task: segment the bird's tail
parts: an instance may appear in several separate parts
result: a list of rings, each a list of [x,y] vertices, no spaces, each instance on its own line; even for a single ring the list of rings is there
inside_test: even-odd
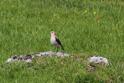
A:
[[[64,48],[63,45],[61,45],[61,48],[64,52]]]

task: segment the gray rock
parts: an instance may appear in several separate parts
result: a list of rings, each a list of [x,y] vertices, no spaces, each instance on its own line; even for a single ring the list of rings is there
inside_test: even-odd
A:
[[[40,52],[36,54],[33,55],[40,56],[60,56],[64,57],[65,56],[69,56],[69,54],[62,52],[56,52],[49,51],[45,52]]]
[[[43,56],[59,56],[60,57],[69,56],[69,54],[63,52],[59,52],[55,53],[57,52],[48,51],[46,52],[41,52],[32,54],[24,55],[17,55],[11,56],[11,57],[7,59],[6,63],[16,62],[17,61],[21,61],[29,63],[32,62],[32,59],[38,56],[38,57]]]
[[[103,64],[108,65],[109,64],[108,59],[103,57],[98,56],[94,56],[89,58],[88,57],[88,62],[91,63],[99,64]]]
[[[19,56],[15,55],[7,59],[6,63],[9,63],[19,61],[28,62],[32,62],[33,57],[30,55],[21,55]]]

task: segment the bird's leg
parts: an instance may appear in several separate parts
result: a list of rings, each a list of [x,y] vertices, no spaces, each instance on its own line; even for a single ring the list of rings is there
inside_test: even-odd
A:
[[[52,53],[53,52],[57,49],[53,47],[54,48],[51,48]]]

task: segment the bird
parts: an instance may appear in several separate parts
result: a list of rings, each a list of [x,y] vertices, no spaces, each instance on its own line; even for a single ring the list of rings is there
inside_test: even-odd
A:
[[[57,48],[56,52],[58,52],[58,48],[61,48],[64,52],[64,48],[61,42],[57,37],[55,32],[53,31],[51,31],[51,36],[50,40],[51,44],[55,46]]]

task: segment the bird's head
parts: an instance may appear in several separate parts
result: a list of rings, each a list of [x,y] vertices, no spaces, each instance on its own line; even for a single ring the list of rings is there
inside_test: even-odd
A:
[[[56,33],[53,31],[51,31],[51,36],[56,36]]]

